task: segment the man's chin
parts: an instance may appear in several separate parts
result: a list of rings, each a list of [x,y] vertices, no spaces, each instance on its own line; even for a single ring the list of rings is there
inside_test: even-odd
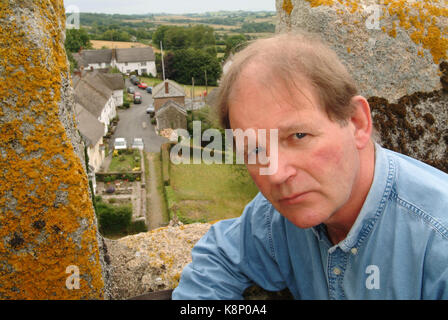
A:
[[[280,210],[277,209],[281,215],[285,217],[291,223],[299,228],[304,229],[310,228],[316,226],[320,224],[325,220],[320,215],[313,211],[308,209],[296,210],[285,210],[284,208],[280,208]]]

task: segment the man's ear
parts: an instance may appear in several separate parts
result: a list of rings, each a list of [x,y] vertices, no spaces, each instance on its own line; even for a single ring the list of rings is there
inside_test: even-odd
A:
[[[362,149],[366,147],[369,142],[371,138],[372,132],[372,122],[369,103],[364,97],[358,95],[353,97],[350,102],[354,108],[354,112],[350,119],[355,129],[354,136],[356,143],[357,149]]]

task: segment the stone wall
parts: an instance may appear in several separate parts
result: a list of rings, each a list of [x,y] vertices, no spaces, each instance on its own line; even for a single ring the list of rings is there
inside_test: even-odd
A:
[[[447,62],[448,58],[448,9],[446,1],[363,0],[359,1],[347,0],[277,0],[278,32],[293,32],[297,30],[305,30],[319,36],[334,49],[357,83],[361,95],[365,96],[370,102],[374,124],[379,134],[381,144],[388,148],[422,160],[448,173],[448,66]]]
[[[22,0],[6,0],[0,2],[0,227],[0,299],[100,299],[105,297],[104,283],[101,262],[100,247],[85,168],[84,149],[74,123],[73,100],[68,63],[64,49],[65,15],[62,0],[44,0],[40,1]],[[79,287],[77,282],[79,271]]]

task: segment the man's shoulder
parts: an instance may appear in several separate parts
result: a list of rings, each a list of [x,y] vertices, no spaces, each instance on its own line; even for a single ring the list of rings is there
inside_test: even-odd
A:
[[[265,232],[272,227],[273,224],[283,223],[284,218],[274,207],[269,200],[265,198],[260,191],[247,205],[242,216],[247,222],[251,224],[252,228],[260,232]]]
[[[397,191],[401,191],[402,193],[417,192],[422,197],[432,197],[439,198],[442,200],[448,200],[448,174],[417,159],[386,149],[386,152],[389,158],[393,160],[395,169],[395,180]],[[429,193],[422,193],[425,191]]]
[[[394,174],[395,178],[392,187],[392,191],[391,195],[396,199],[397,204],[416,214],[420,218],[431,224],[436,224],[442,231],[446,231],[446,235],[448,239],[448,211],[445,209],[448,208],[448,174],[414,158],[388,150],[386,150],[389,159],[393,160],[394,166]]]

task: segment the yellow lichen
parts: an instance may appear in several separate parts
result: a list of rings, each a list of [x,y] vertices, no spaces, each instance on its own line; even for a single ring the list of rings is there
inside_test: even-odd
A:
[[[291,13],[293,9],[293,5],[291,1],[292,0],[283,0],[282,9],[289,15],[291,15]]]
[[[7,112],[12,119],[4,119],[0,131],[0,148],[7,156],[0,158],[1,177],[0,194],[2,212],[0,218],[0,248],[2,264],[9,267],[0,270],[0,297],[7,299],[95,299],[103,297],[103,283],[97,243],[93,209],[89,197],[87,180],[80,160],[76,155],[59,117],[59,105],[61,98],[61,79],[69,77],[69,70],[63,44],[62,33],[65,28],[65,15],[62,0],[38,1],[37,11],[33,17],[18,16],[17,21],[21,21],[22,27],[18,26],[15,20],[7,18],[14,16],[9,2],[0,1],[0,19],[2,23],[0,35],[0,65],[4,70],[0,84],[0,116],[4,116]],[[25,30],[27,21],[34,19],[47,38],[42,39],[43,47],[38,47],[25,37],[29,34],[36,34],[35,30]],[[65,269],[71,265],[77,266],[80,271],[80,289],[69,290],[65,283],[68,276]],[[55,202],[58,191],[66,194],[66,201],[62,203]],[[25,157],[34,152],[38,152],[38,157]],[[20,146],[25,155],[13,147]],[[18,7],[30,4],[18,2]],[[7,205],[11,198],[15,206]],[[85,221],[86,228],[81,225],[80,221]]]
[[[437,64],[443,59],[448,59],[447,53],[448,47],[447,28],[440,26],[439,19],[448,17],[448,8],[446,8],[447,0],[443,5],[437,0],[430,0],[416,1],[411,3],[405,0],[381,0],[378,4],[383,6],[380,20],[383,21],[386,16],[396,19],[388,26],[382,26],[381,30],[390,36],[395,38],[397,35],[397,27],[402,28],[408,32],[410,37],[414,43],[421,46],[425,49],[428,49],[432,56],[434,63]],[[360,9],[357,1],[349,0],[338,0],[338,3],[346,8],[351,15]],[[312,8],[320,5],[333,6],[333,1],[317,0],[307,0]],[[344,11],[340,8],[336,8],[336,12],[340,14]],[[423,50],[419,50],[419,55],[423,54]]]

